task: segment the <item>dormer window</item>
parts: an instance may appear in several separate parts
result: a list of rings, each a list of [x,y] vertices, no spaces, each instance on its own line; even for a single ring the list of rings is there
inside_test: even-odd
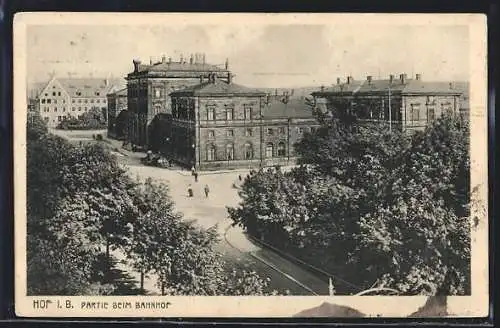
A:
[[[100,92],[98,91],[96,91],[95,94],[96,96],[100,96]]]
[[[79,91],[77,91],[76,94],[77,96],[81,96],[81,92]]]

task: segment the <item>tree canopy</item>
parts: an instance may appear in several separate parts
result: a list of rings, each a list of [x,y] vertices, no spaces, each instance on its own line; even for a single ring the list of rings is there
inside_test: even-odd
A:
[[[151,273],[158,277],[158,284],[165,294],[178,295],[263,294],[268,283],[251,272],[233,272],[228,270],[222,256],[213,249],[218,240],[216,229],[202,229],[175,212],[173,204],[168,194],[168,186],[148,180],[144,182],[132,180],[124,168],[120,166],[115,157],[100,144],[93,144],[77,147],[70,144],[63,139],[49,134],[41,122],[31,122],[28,127],[28,141],[27,146],[28,168],[27,235],[28,291],[29,295],[88,295],[92,294],[109,295],[130,295],[144,292],[127,272],[117,267],[118,260],[114,251],[125,255],[132,268],[144,273]]]
[[[242,200],[238,207],[227,209],[234,222],[246,228],[247,232],[279,248],[347,280],[361,288],[368,288],[374,284],[396,289],[403,294],[434,294],[446,291],[452,294],[463,294],[469,292],[470,234],[469,206],[470,200],[469,130],[467,124],[455,117],[441,117],[425,130],[409,135],[396,131],[389,131],[386,126],[354,124],[334,118],[322,120],[322,127],[304,137],[296,146],[301,166],[288,173],[277,171],[262,170],[246,179],[240,191]]]

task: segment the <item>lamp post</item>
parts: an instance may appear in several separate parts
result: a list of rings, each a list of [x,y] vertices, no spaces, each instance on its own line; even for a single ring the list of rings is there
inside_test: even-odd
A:
[[[388,94],[388,98],[389,122],[389,131],[392,132],[392,116],[391,99],[391,82],[389,82]]]

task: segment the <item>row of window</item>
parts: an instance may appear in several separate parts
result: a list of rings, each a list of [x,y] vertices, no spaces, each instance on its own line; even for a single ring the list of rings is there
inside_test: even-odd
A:
[[[245,131],[245,136],[249,137],[253,136],[253,129],[249,128],[248,127]],[[309,129],[306,127],[298,127],[296,131],[300,134]],[[234,135],[234,130],[230,129],[226,131],[226,136],[229,137],[233,137]],[[208,133],[208,138],[215,138],[215,130],[209,130]],[[267,131],[267,135],[270,136],[274,135],[274,131],[276,131],[272,128],[268,128]],[[282,135],[285,134],[285,128],[283,127],[279,127],[278,130],[278,134]],[[310,130],[312,133],[315,129],[316,128],[312,127],[311,126]]]
[[[50,104],[52,103],[57,104],[57,99],[48,99],[42,98],[41,101],[42,104]],[[89,102],[88,99],[84,99],[83,102],[83,103],[87,103]],[[82,103],[82,99],[78,99],[77,103]],[[96,103],[100,103],[100,99],[96,99],[95,101]],[[90,103],[94,103],[94,99],[90,99]],[[72,99],[72,103],[76,103],[75,99]],[[104,98],[101,102],[106,103],[106,101]],[[62,103],[65,103],[65,101],[63,98]]]
[[[83,103],[88,103],[89,101],[88,99],[83,99]],[[95,100],[96,103],[100,103],[101,102],[100,98]],[[78,99],[77,101],[78,103],[82,103],[82,99]],[[94,103],[94,99],[90,99],[90,104],[91,103]],[[76,102],[75,99],[72,99],[72,103],[75,103]],[[106,103],[106,100],[104,99],[103,98],[102,102],[105,103]]]
[[[230,161],[235,159],[234,152],[234,145],[230,144],[226,145],[224,154],[224,158],[218,158],[217,153],[217,149],[215,145],[212,144],[207,147],[207,161],[211,161],[224,160]],[[286,150],[286,146],[285,142],[280,142],[275,149],[274,143],[267,143],[265,149],[265,157],[268,158],[279,157],[283,157],[287,156]],[[254,152],[252,144],[246,143],[244,146],[243,155],[244,160],[250,160],[254,158]]]
[[[207,120],[212,121],[216,120],[216,110],[215,106],[207,106]],[[226,108],[225,113],[225,119],[228,120],[233,120],[234,118],[234,108]],[[250,107],[245,107],[244,110],[244,119],[247,120],[251,120],[252,118],[252,108]]]
[[[72,111],[77,111],[75,110],[81,111],[82,109],[82,107],[75,108],[77,107],[72,107]],[[43,107],[43,112],[50,112],[50,108],[48,107]],[[83,108],[84,111],[87,111],[92,108],[84,107]],[[58,111],[58,108],[56,107],[54,107],[53,111],[56,112]],[[62,107],[62,112],[65,112],[66,110],[66,108],[64,107]],[[105,107],[102,108],[105,109]]]
[[[418,104],[412,104],[411,107],[409,120],[414,121],[419,121],[421,112],[420,109],[420,105]],[[428,121],[432,121],[436,119],[435,108],[430,107],[432,108],[427,108],[427,119]],[[452,112],[452,108],[448,106],[442,106],[441,112],[451,114]]]

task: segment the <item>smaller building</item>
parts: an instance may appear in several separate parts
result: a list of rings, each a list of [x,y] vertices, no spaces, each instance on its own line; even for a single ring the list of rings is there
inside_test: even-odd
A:
[[[406,74],[401,74],[398,79],[391,75],[386,79],[375,80],[370,76],[361,81],[355,81],[352,77],[348,77],[346,82],[342,84],[338,78],[337,84],[330,88],[323,88],[319,91],[312,93],[316,106],[323,110],[335,112],[345,112],[364,122],[383,122],[388,124],[393,128],[403,131],[422,130],[432,121],[446,113],[458,115],[460,111],[462,91],[452,82],[423,81],[421,74],[416,74],[415,78],[408,78]]]
[[[127,111],[128,100],[127,97],[127,88],[124,88],[115,92],[107,94],[107,113],[108,135],[109,137],[118,139],[122,139],[126,137],[128,131],[128,127],[126,119],[124,123],[123,120],[116,120],[120,117],[122,117],[127,114],[122,113],[123,111]]]
[[[46,84],[38,96],[39,109],[41,116],[49,127],[55,127],[64,120],[71,118],[78,118],[83,114],[93,110],[97,110],[103,113],[107,112],[107,100],[106,95],[111,92],[116,88],[116,84],[106,78],[60,78],[52,77]]]

